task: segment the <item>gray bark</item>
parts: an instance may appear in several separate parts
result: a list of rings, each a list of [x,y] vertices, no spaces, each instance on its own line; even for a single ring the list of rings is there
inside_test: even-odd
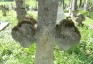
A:
[[[77,0],[72,0],[72,11],[77,10]]]
[[[72,4],[72,0],[69,0],[69,15],[71,15],[71,14],[72,9],[71,11]]]
[[[71,3],[72,1],[71,6],[71,15],[72,17],[77,15],[77,0],[72,0]]]
[[[3,16],[6,16],[6,12],[5,5],[1,5],[1,9],[2,9]]]
[[[84,5],[84,10],[87,10],[88,6],[88,1],[90,0],[85,0]]]
[[[83,14],[78,14],[75,20],[76,21],[78,26],[83,26],[83,24],[84,26],[83,21],[85,21],[85,18]]]
[[[31,17],[25,17],[25,19],[23,19],[23,21],[19,23],[15,26],[12,28],[12,32],[11,33],[14,40],[20,43],[21,46],[26,48],[31,46],[34,41],[35,43],[35,37],[36,27],[35,26],[37,23],[35,19]]]
[[[82,0],[80,0],[79,7],[83,6],[82,5]]]
[[[65,9],[65,1],[63,0],[63,9]]]
[[[16,7],[17,17],[19,24],[24,18],[26,13],[25,6],[25,0],[15,0],[16,2]]]
[[[39,7],[38,10],[38,17],[39,15],[38,20],[38,27],[37,30],[38,28],[37,33],[36,35],[37,39],[36,45],[37,43],[36,54],[34,64],[53,64],[53,46],[54,38],[55,38],[53,34],[54,34],[56,25],[57,11],[58,4],[57,0],[38,0],[39,5],[37,6]]]
[[[68,17],[65,19],[61,20],[59,24],[57,25],[56,26],[56,31],[55,36],[56,34],[56,40],[55,40],[57,44],[61,50],[67,50],[80,42],[81,37],[80,33],[78,29],[75,25],[72,19]]]

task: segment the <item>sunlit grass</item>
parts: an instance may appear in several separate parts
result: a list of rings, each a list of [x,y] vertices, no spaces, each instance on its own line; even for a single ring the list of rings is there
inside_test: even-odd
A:
[[[1,5],[7,4],[8,5],[12,3],[13,4],[15,4],[15,2],[0,2],[0,6]]]
[[[93,20],[87,17],[86,16],[86,20],[83,22],[84,24],[90,26],[88,25],[93,25]]]

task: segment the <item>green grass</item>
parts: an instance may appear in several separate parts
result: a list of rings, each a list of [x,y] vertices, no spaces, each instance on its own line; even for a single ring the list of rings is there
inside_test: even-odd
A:
[[[86,16],[86,20],[83,22],[84,24],[90,26],[88,25],[93,25],[93,20],[87,17]]]
[[[33,7],[36,7],[37,6],[37,2],[34,0],[26,0],[25,4],[27,4]],[[15,1],[13,2],[0,2],[0,5],[4,5],[5,4],[10,5],[12,3],[14,5],[15,5]]]
[[[0,13],[0,20],[2,20],[7,21],[11,23],[11,25],[16,25],[17,23],[16,12],[12,10],[11,11],[7,11],[7,15],[6,13],[7,16],[6,17],[2,16],[2,11],[0,11],[1,15]]]
[[[27,0],[26,3],[27,4],[28,4],[33,7],[36,7],[37,6],[37,2],[34,0]]]
[[[12,3],[13,4],[15,4],[15,2],[0,2],[0,5],[7,4],[8,5]]]

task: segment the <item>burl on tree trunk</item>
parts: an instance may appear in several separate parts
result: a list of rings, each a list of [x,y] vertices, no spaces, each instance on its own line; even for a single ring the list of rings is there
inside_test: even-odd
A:
[[[79,31],[78,28],[77,28],[72,20],[72,19],[67,18],[62,20],[61,20],[59,24],[57,25],[56,26],[56,35],[55,33],[56,37],[56,41],[61,50],[67,50],[73,46],[80,42],[81,36]]]
[[[56,41],[56,43],[61,49],[62,50],[66,50],[70,48],[78,43],[79,43],[81,37],[80,33],[78,29],[74,24],[72,20],[68,18],[66,19],[61,20],[59,24],[56,25],[57,12],[58,4],[57,0],[38,0],[38,4],[39,2],[38,7],[39,7],[38,10],[38,23],[35,23],[37,22],[32,18],[24,18],[27,20],[24,20],[12,29],[12,37],[17,41],[23,46],[25,47],[29,47],[31,44],[31,43],[36,41],[36,52],[34,64],[53,64],[53,45]],[[37,27],[35,25],[37,24]]]
[[[80,33],[78,29],[75,25],[72,20],[68,18],[66,19],[61,20],[59,24],[58,23],[54,29],[56,31],[52,32],[52,30],[49,36],[49,30],[47,28],[43,27],[40,29],[38,25],[38,28],[37,25],[36,27],[37,23],[34,18],[30,17],[26,17],[21,23],[18,23],[18,25],[12,28],[12,35],[13,39],[20,43],[22,45],[20,46],[26,47],[30,47],[33,42],[36,42],[37,46],[37,51],[35,61],[35,63],[39,62],[42,64],[43,64],[45,63],[43,62],[47,62],[44,64],[47,64],[49,63],[50,64],[49,62],[51,62],[51,64],[52,64],[53,58],[53,44],[55,44],[59,46],[61,50],[67,50],[80,42],[81,37]],[[36,31],[40,33],[39,34],[37,33],[36,35]],[[43,59],[43,61],[41,60],[37,60],[39,59]],[[42,41],[44,42],[41,42]]]
[[[37,40],[35,40],[36,26],[35,25],[37,24],[36,20],[32,17],[27,17],[29,16],[25,17],[23,21],[19,23],[18,24],[18,25],[13,27],[12,30],[12,34],[11,32],[13,39],[14,39],[22,45],[20,46],[26,47],[30,47],[31,44]]]

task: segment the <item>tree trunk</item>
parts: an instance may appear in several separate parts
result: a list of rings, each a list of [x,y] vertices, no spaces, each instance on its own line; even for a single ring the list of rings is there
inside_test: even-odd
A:
[[[71,13],[72,9],[71,10],[72,4],[72,0],[69,0],[69,14],[71,17]]]
[[[84,10],[87,10],[88,6],[88,1],[90,0],[85,0],[84,5]]]
[[[23,20],[26,14],[25,5],[25,0],[15,0],[16,2],[16,6],[17,18],[19,23]]]
[[[65,8],[65,1],[63,0],[63,11]]]
[[[3,16],[6,16],[6,12],[5,5],[1,5],[2,12]]]
[[[72,0],[71,3],[72,1],[71,6],[71,15],[72,17],[77,15],[77,0]]]
[[[80,0],[79,7],[83,6],[82,5],[82,0]]]
[[[75,10],[77,10],[77,0],[72,0],[72,8],[73,12]]]
[[[55,38],[53,34],[54,34],[56,25],[57,11],[58,4],[57,0],[38,0],[39,5],[37,6],[39,7],[38,10],[38,17],[39,15],[38,20],[38,28],[36,36],[37,37],[37,41],[36,44],[37,42],[36,54],[34,64],[53,64],[53,46],[54,38]]]

